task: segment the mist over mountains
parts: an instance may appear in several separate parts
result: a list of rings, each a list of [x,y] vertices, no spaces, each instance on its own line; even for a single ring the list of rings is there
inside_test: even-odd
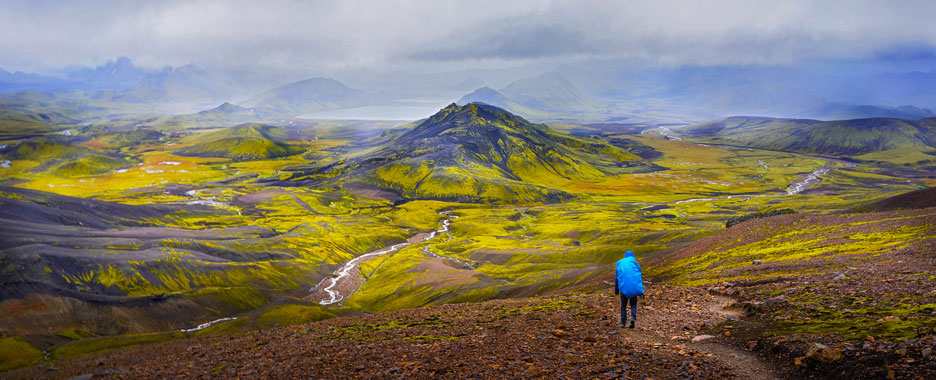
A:
[[[416,100],[440,106],[455,101],[460,104],[482,101],[535,120],[587,119],[598,122],[698,122],[735,115],[807,118],[825,120],[878,117],[914,119],[932,117],[936,102],[936,71],[900,70],[899,65],[849,72],[831,64],[798,64],[782,66],[734,65],[710,66],[689,65],[666,67],[617,61],[585,61],[546,68],[536,65],[524,70],[513,68],[494,69],[488,68],[441,72],[362,71],[333,73],[343,79],[321,76],[284,81],[269,73],[233,73],[193,64],[151,70],[137,66],[128,58],[122,57],[96,67],[78,67],[55,75],[0,71],[0,98],[27,109],[35,97],[22,92],[35,91],[52,94],[56,104],[82,102],[112,110],[119,109],[129,113],[144,113],[139,105],[154,105],[170,111],[198,112],[227,102],[270,115],[293,117],[320,111],[368,106],[400,105]]]

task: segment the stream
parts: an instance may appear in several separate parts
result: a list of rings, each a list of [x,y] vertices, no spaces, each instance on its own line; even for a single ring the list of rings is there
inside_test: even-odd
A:
[[[421,250],[426,254],[433,257],[449,260],[462,265],[463,266],[468,269],[473,269],[477,268],[478,263],[473,263],[467,260],[445,255],[441,255],[431,251],[432,244],[428,244]],[[454,239],[453,235],[449,232],[448,228],[451,223],[451,220],[459,218],[456,216],[451,216],[451,219],[444,220],[442,224],[444,228],[435,232],[442,231],[449,237],[442,243],[446,243]]]
[[[190,196],[193,200],[185,201],[185,204],[194,205],[203,205],[237,212],[238,216],[242,215],[240,208],[232,206],[226,203],[218,201],[212,196],[205,196],[201,195],[202,188],[201,189],[193,190],[186,191],[186,195]],[[293,196],[297,201],[299,200]]]
[[[354,279],[348,276],[357,269],[359,264],[372,258],[396,251],[408,246],[421,243],[430,240],[443,233],[448,233],[452,218],[445,219],[441,223],[441,228],[431,232],[424,237],[393,245],[383,249],[358,256],[345,263],[332,277],[324,279],[323,283],[331,281],[323,290],[328,297],[317,302],[322,305],[329,305],[338,303],[346,297],[341,294],[340,289],[335,289],[343,282],[353,281]],[[449,210],[438,213],[448,216]],[[321,284],[311,289],[312,293],[316,291]],[[424,252],[430,253],[424,247]]]
[[[821,181],[821,176],[839,168],[833,167],[832,163],[844,164],[844,168],[852,167],[856,165],[846,161],[820,157],[810,157],[813,158],[829,161],[829,163],[821,167],[806,175],[801,180],[793,182],[787,189],[785,193],[752,194],[742,195],[734,195],[710,198],[695,198],[677,201],[662,203],[666,205],[678,204],[701,201],[712,201],[722,199],[744,198],[767,197],[771,196],[792,195],[798,194],[817,184]],[[637,203],[652,205],[651,207],[657,206],[650,203]]]
[[[179,330],[179,331],[188,333],[198,331],[211,326],[217,323],[223,322],[231,320],[236,320],[236,317],[230,317],[226,318],[222,318],[201,324],[196,327],[188,329],[183,329]]]

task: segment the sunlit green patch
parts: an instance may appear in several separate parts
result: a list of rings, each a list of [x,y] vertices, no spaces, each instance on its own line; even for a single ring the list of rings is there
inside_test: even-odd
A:
[[[32,365],[39,362],[43,357],[43,352],[30,344],[17,337],[8,337],[0,339],[0,371],[2,371]]]
[[[868,335],[893,341],[916,338],[920,327],[936,328],[936,318],[931,314],[936,308],[936,304],[924,304],[922,305],[899,305],[893,308],[880,308],[857,307],[847,310],[831,310],[827,308],[809,309],[807,313],[809,320],[779,321],[773,322],[774,326],[768,335],[813,334],[835,333],[847,339],[863,339]]]
[[[502,311],[509,313],[538,312],[541,311],[556,310],[567,309],[580,307],[581,305],[576,302],[559,299],[546,302],[538,303],[532,305],[512,308],[503,308]]]
[[[312,322],[335,317],[335,315],[322,306],[316,305],[288,304],[270,306],[265,308],[257,315],[253,318],[251,327],[261,329],[273,327],[275,325],[285,326],[304,323]]]
[[[55,348],[51,352],[52,359],[62,359],[111,351],[140,345],[167,341],[185,338],[186,334],[182,332],[171,332],[169,333],[159,333],[126,335],[88,339],[84,339],[64,344]]]
[[[432,329],[440,329],[444,327],[446,323],[437,317],[431,316],[424,319],[409,321],[401,321],[393,320],[386,322],[372,324],[358,323],[342,326],[332,327],[327,335],[320,335],[319,339],[326,340],[349,339],[367,341],[376,341],[393,339],[386,332],[405,331],[411,328]],[[426,337],[432,335],[404,335],[403,339],[410,337],[416,340],[437,340],[435,339],[426,339],[414,338],[419,336]]]

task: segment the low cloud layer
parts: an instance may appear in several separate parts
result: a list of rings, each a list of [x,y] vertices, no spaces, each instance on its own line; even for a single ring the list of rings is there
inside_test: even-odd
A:
[[[314,72],[360,69],[391,70],[416,66],[444,70],[455,67],[513,64],[543,61],[559,63],[583,58],[622,59],[669,65],[698,64],[785,64],[814,60],[849,60],[933,54],[936,37],[931,18],[936,12],[936,3],[929,1],[601,1],[353,1],[199,1],[0,1],[0,68],[43,72],[71,66],[96,65],[123,55],[149,67],[190,63],[235,69],[255,69]]]

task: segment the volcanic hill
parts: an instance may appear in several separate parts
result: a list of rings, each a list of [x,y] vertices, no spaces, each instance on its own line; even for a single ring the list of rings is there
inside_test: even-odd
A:
[[[582,139],[562,134],[542,124],[535,124],[500,108],[481,103],[470,103],[463,106],[452,104],[383,145],[356,158],[343,169],[333,168],[328,170],[350,170],[353,181],[393,192],[407,199],[429,199],[490,202],[557,201],[571,197],[560,187],[572,181],[596,181],[610,174],[648,170],[649,166],[636,155],[626,150],[596,139]],[[300,181],[313,177],[315,173],[298,173],[291,179]]]

